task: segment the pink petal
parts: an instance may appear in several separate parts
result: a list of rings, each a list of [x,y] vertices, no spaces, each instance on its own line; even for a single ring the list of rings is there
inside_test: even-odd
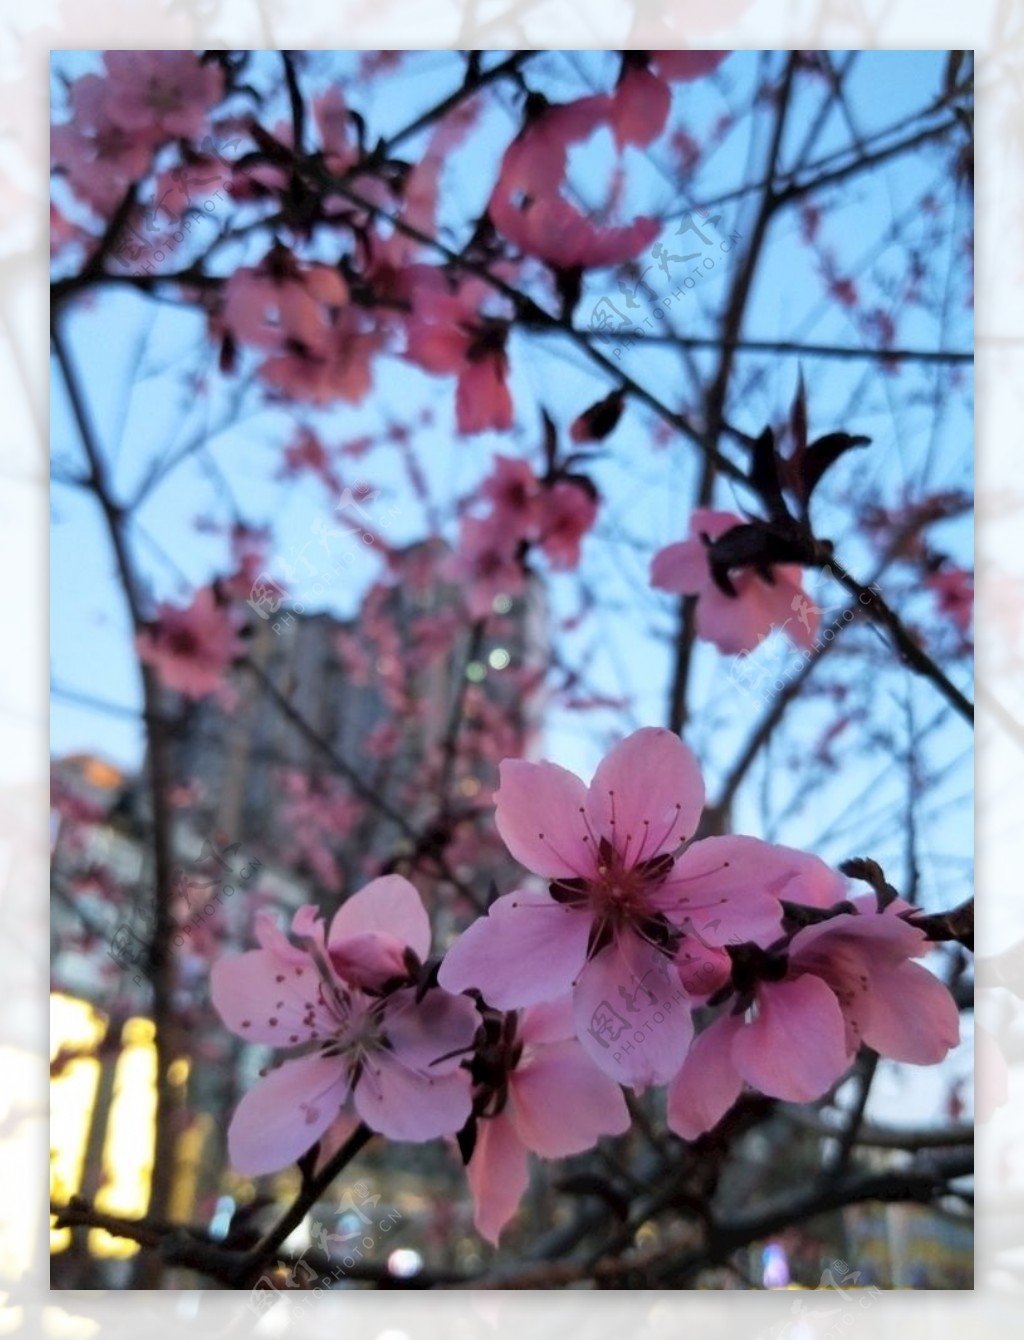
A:
[[[743,608],[743,619],[752,623],[756,621],[763,631],[761,636],[767,636],[771,630],[783,631],[791,641],[807,649],[812,648],[820,619],[819,611],[804,593],[800,568],[792,565],[781,565],[772,569],[773,582],[767,582],[751,570],[734,574],[732,580],[739,593],[738,602]],[[806,628],[800,617],[801,611],[806,619]]]
[[[384,1028],[396,1057],[406,1065],[432,1075],[446,1074],[456,1070],[472,1045],[481,1020],[474,1004],[468,997],[450,994],[443,990],[431,989],[417,1002],[415,989],[409,988],[395,993],[387,998],[384,1014]]]
[[[336,1030],[337,1022],[319,1001],[319,977],[307,955],[300,966],[285,960],[270,951],[259,949],[216,961],[210,971],[211,1000],[227,1027],[248,1041],[284,1047],[297,1045],[308,1040],[316,1030],[323,1036]],[[305,1021],[311,1012],[314,1020],[313,1029]]]
[[[518,1030],[519,1037],[526,1043],[549,1043],[575,1038],[575,1026],[571,996],[567,995],[560,1000],[533,1005],[523,1011]]]
[[[495,796],[496,807],[495,820],[499,833],[512,856],[529,870],[546,878],[567,877],[587,877],[593,873],[595,860],[584,820],[587,791],[582,781],[574,774],[553,763],[534,763],[507,758],[500,764],[500,787]]]
[[[662,230],[662,223],[656,218],[641,216],[627,226],[599,229],[593,229],[588,220],[583,220],[587,232],[577,240],[570,264],[578,264],[588,268],[599,268],[613,266],[633,258],[650,245]]]
[[[602,1135],[622,1134],[630,1127],[630,1117],[621,1089],[612,1079],[595,1067],[578,1042],[569,1040],[541,1046],[513,1072],[510,1082],[510,1105],[520,1139],[527,1148],[545,1157],[561,1158],[593,1147]]]
[[[354,986],[369,989],[381,986],[390,979],[407,976],[403,944],[393,937],[380,932],[371,931],[355,935],[340,941],[330,949],[330,962],[342,980]]]
[[[243,1175],[256,1176],[282,1169],[306,1152],[333,1123],[346,1099],[349,1087],[346,1072],[339,1059],[314,1054],[286,1062],[261,1080],[242,1098],[231,1121],[228,1132],[228,1151],[232,1166]]]
[[[794,644],[808,650],[813,649],[821,620],[821,611],[807,595],[803,586],[803,569],[797,565],[779,565],[773,569],[778,590],[782,593],[782,602],[789,618],[785,633]]]
[[[741,574],[733,579],[738,595],[734,597],[727,595],[712,583],[701,595],[698,602],[695,622],[698,635],[718,648],[723,654],[732,655],[754,650],[769,633],[773,619],[763,609],[755,591],[752,597],[743,580],[747,574]]]
[[[374,1050],[366,1059],[354,1088],[354,1100],[357,1111],[369,1127],[391,1139],[414,1142],[422,1142],[459,1131],[471,1114],[470,1075],[463,1068],[437,1076],[406,1066],[400,1057],[381,1050]]]
[[[279,927],[275,919],[269,912],[263,911],[257,913],[254,919],[254,927],[256,939],[262,948],[272,952],[293,966],[302,966],[309,963],[308,952],[292,943]],[[293,926],[304,909],[300,907],[293,918]]]
[[[706,535],[709,540],[714,541],[729,530],[744,523],[744,518],[731,512],[707,508],[697,508],[690,514],[689,533],[691,537],[698,538]]]
[[[650,53],[656,68],[669,80],[692,80],[703,77],[714,71],[731,52],[727,51],[693,50],[661,50]]]
[[[345,1107],[338,1115],[321,1138],[314,1169],[315,1174],[321,1172],[334,1156],[354,1133],[359,1125],[359,1117],[351,1107]]]
[[[745,1080],[765,1095],[803,1103],[819,1097],[846,1071],[851,1059],[847,1051],[845,1023],[836,997],[825,983],[810,974],[794,979],[760,986],[757,993],[758,1016],[739,1031],[732,1048],[733,1061]]]
[[[928,946],[924,932],[896,914],[900,904],[892,904],[884,913],[877,913],[874,894],[852,900],[858,911],[839,915],[800,930],[793,938],[790,945],[790,957],[806,970],[817,971],[826,969],[836,944],[850,943],[873,959],[884,957],[890,961],[922,956]]]
[[[629,144],[645,147],[658,137],[665,125],[670,110],[671,94],[665,82],[646,69],[634,66],[627,71],[614,95],[612,124],[616,143],[620,149]]]
[[[693,1140],[714,1127],[738,1099],[742,1089],[742,1080],[732,1057],[732,1043],[743,1023],[737,1016],[723,1015],[718,1018],[695,1039],[681,1069],[668,1088],[666,1116],[668,1127],[683,1139]]]
[[[502,352],[466,363],[460,372],[456,390],[456,414],[458,431],[463,434],[472,434],[490,430],[507,432],[513,424],[513,408],[511,396],[506,382],[507,360]]]
[[[398,875],[388,875],[374,880],[344,902],[332,920],[328,937],[328,947],[333,947],[345,939],[366,932],[380,932],[413,949],[421,960],[426,959],[430,951],[431,933],[429,918],[419,893],[409,881]]]
[[[527,1188],[529,1181],[527,1151],[519,1139],[512,1121],[507,1112],[479,1122],[475,1148],[467,1168],[467,1177],[475,1208],[474,1224],[484,1238],[496,1246],[501,1230],[514,1214]]]
[[[673,850],[695,830],[704,805],[704,785],[696,758],[674,733],[664,728],[644,727],[617,743],[598,766],[587,795],[586,812],[597,835],[606,836],[626,861],[645,860]]]
[[[689,999],[682,990],[670,960],[631,932],[624,932],[585,966],[573,996],[578,1041],[599,1068],[618,1082],[642,1091],[648,1084],[665,1084],[678,1072],[694,1035]]]
[[[408,359],[430,372],[437,374],[461,372],[470,338],[458,328],[413,320],[408,324],[406,355]]]
[[[473,988],[480,989],[488,1003],[499,1009],[510,1009],[555,1000],[568,993],[585,960],[591,922],[589,911],[556,903],[547,893],[518,891],[497,899],[487,915],[472,923],[448,951],[440,967],[438,981],[445,990],[456,993]]]
[[[749,940],[768,945],[781,934],[781,908],[775,891],[787,887],[787,877],[797,864],[790,856],[803,856],[751,837],[713,837],[694,842],[683,852],[663,884],[652,895],[651,902],[674,923],[716,947]]]
[[[710,582],[710,572],[708,564],[706,547],[700,539],[671,544],[657,552],[652,559],[650,574],[650,583],[654,588],[680,594],[697,594],[703,592]]]
[[[894,964],[883,962],[871,962],[867,1017],[862,1030],[863,1041],[882,1055],[894,1060],[921,1065],[937,1064],[960,1042],[960,1019],[956,1004],[948,988],[926,968],[910,961]]]

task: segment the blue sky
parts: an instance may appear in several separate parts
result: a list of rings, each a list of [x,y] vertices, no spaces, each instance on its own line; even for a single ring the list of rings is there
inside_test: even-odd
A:
[[[133,520],[132,546],[157,598],[184,600],[190,588],[225,568],[223,543],[195,531],[195,515],[226,519],[225,485],[249,522],[274,524],[278,561],[301,550],[333,503],[315,480],[283,485],[272,480],[296,417],[215,376],[216,353],[197,315],[122,289],[105,291],[67,321],[69,343],[120,499],[131,499],[152,464],[194,439],[201,447],[168,475]],[[600,613],[558,644],[593,692],[634,695],[633,712],[552,713],[546,727],[545,755],[588,774],[612,739],[634,726],[664,721],[674,603],[646,585],[652,550],[683,536],[695,486],[697,452],[679,436],[655,449],[656,419],[634,405],[590,469],[605,500],[597,533],[586,540],[581,573],[556,576],[549,585],[553,615],[565,618],[579,607],[582,580],[600,599]],[[973,410],[968,367],[957,368],[963,388],[951,387],[949,367],[909,368],[890,378],[875,363],[778,357],[759,361],[761,375],[728,410],[737,427],[752,432],[784,417],[803,366],[814,433],[841,427],[873,436],[873,446],[841,462],[823,487],[816,521],[852,572],[868,573],[872,555],[851,529],[846,491],[895,503],[904,492],[971,487]],[[122,595],[112,577],[112,556],[95,504],[81,489],[54,485],[51,586],[52,751],[94,751],[132,768],[140,759],[139,686]],[[437,420],[414,439],[434,501],[446,508],[451,538],[451,501],[488,470],[494,451],[537,451],[542,406],[564,427],[609,387],[567,339],[515,336],[510,347],[513,393],[522,430],[512,439],[492,434],[460,441],[452,430],[453,387],[389,357],[379,359],[374,392],[364,404],[309,417],[332,444],[411,419],[427,404]],[[953,248],[969,226],[969,200],[952,182],[945,150],[928,149],[833,193],[822,230],[848,270],[872,293],[884,291],[907,245],[930,246],[929,221],[914,214],[922,192],[933,188],[950,220],[950,254],[927,256],[948,287],[942,316],[912,311],[901,330],[901,342],[924,348],[971,348],[971,314],[962,308],[962,261]],[[830,710],[818,703],[799,709],[764,777],[753,777],[737,808],[737,824],[838,860],[870,841],[873,852],[903,862],[902,771],[889,750],[853,739],[836,782],[807,795],[799,761],[801,739],[815,740]],[[859,345],[864,337],[823,290],[790,209],[774,221],[743,328],[747,337]],[[835,112],[825,125],[816,157],[836,150],[900,121],[940,91],[944,53],[860,53],[847,83],[847,120]],[[681,180],[662,148],[649,164],[629,150],[630,205],[668,218],[666,241],[683,213],[740,185],[764,156],[769,117],[740,116],[693,181]],[[930,736],[924,754],[945,779],[932,793],[921,846],[929,897],[940,898],[962,882],[970,854],[971,787],[968,733],[953,720]],[[704,763],[712,794],[758,714],[729,676],[729,662],[704,645],[695,662],[695,714],[686,733]],[[351,102],[367,117],[370,140],[402,128],[459,80],[455,55],[421,52],[364,98],[364,84],[351,89]],[[780,68],[780,54],[735,53],[713,79],[675,87],[673,115],[699,140],[730,107],[744,108],[761,62]],[[517,129],[518,103],[507,89],[443,184],[462,214],[483,207],[502,149]],[[557,101],[613,85],[616,65],[610,53],[543,53],[529,69],[528,81]],[[394,514],[385,531],[391,543],[414,541],[426,530],[422,508],[408,493],[395,452],[381,450],[353,465],[348,483],[370,480]],[[900,736],[910,713],[922,727],[942,705],[932,688],[895,669],[879,677],[872,731]],[[667,402],[690,410],[695,392],[675,349],[638,343],[622,365]],[[681,334],[712,334],[731,274],[728,258],[671,314]],[[52,447],[57,475],[81,469],[82,455],[57,371],[52,392]],[[351,616],[379,567],[372,553],[322,603],[342,617]],[[303,76],[309,87],[353,72],[350,53],[313,53]],[[797,97],[782,161],[801,143],[821,96],[811,87]],[[584,196],[592,180],[604,181],[610,147],[598,140],[573,165]],[[944,528],[946,551],[970,567],[972,531],[967,519]],[[589,275],[577,324],[603,294],[616,294],[616,273]],[[723,207],[722,227],[749,235],[753,202],[743,199]],[[56,68],[76,74],[96,65],[90,54],[57,53]],[[716,504],[739,511],[750,499],[720,485]],[[266,236],[229,261],[252,261],[266,251]],[[114,710],[97,710],[68,695],[100,699]],[[276,73],[266,53],[256,69],[263,79]],[[411,140],[402,151],[413,159],[423,142]],[[697,368],[710,367],[711,355],[695,355]]]

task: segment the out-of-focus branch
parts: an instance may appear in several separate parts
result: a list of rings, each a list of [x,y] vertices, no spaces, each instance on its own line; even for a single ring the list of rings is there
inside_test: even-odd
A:
[[[721,350],[717,370],[704,398],[704,460],[694,503],[694,509],[707,507],[711,502],[718,473],[719,443],[725,421],[725,412],[739,338],[755,275],[775,207],[774,182],[790,107],[797,62],[797,53],[790,53],[778,92],[776,113],[769,146],[764,179],[765,183],[748,246],[733,279],[721,323],[718,344]],[[675,655],[669,698],[667,726],[674,734],[681,734],[686,722],[689,680],[696,635],[696,602],[691,595],[680,600]]]
[[[411,848],[401,855],[413,863],[431,866],[481,912],[485,910],[476,891],[458,876],[439,847],[434,826],[429,824],[421,834],[406,817],[363,780],[358,771],[330,744],[277,687],[262,668],[249,658],[241,663],[248,669],[277,708],[310,744],[320,751],[335,771],[345,779],[357,796],[391,822],[408,841]]]
[[[170,1200],[175,1172],[174,1119],[178,1098],[169,1078],[169,1070],[178,1053],[175,1023],[172,894],[172,858],[170,816],[167,801],[170,775],[160,708],[160,688],[155,672],[148,664],[140,662],[147,736],[147,762],[153,827],[154,885],[153,928],[149,939],[146,968],[152,991],[152,1014],[157,1068],[153,1160],[148,1208],[158,1218],[164,1217]],[[66,386],[71,409],[88,462],[88,481],[104,516],[133,628],[137,634],[144,626],[143,597],[128,547],[125,531],[126,514],[115,501],[107,469],[58,321],[51,325],[52,348]],[[150,1256],[139,1263],[139,1287],[157,1287],[161,1263]]]
[[[964,719],[974,723],[974,706],[908,632],[901,620],[879,593],[863,585],[849,573],[837,565],[832,568],[833,577],[850,593],[855,595],[869,617],[889,631],[902,660],[918,673],[932,682],[939,691]]]

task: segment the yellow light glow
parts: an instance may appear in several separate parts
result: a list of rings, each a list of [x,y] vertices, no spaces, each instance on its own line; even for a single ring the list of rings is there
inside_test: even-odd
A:
[[[190,1069],[190,1064],[188,1058],[179,1058],[170,1063],[168,1070],[168,1077],[169,1083],[173,1086],[178,1087],[186,1083]]]
[[[50,1136],[51,1161],[50,1178],[51,1197],[57,1203],[64,1204],[80,1187],[87,1141],[100,1073],[100,1063],[92,1055],[71,1059],[51,1081]],[[50,1063],[63,1051],[91,1051],[97,1048],[106,1033],[107,1021],[87,1002],[56,994],[50,997]],[[70,1229],[51,1230],[51,1251],[58,1252],[66,1249],[71,1239]]]
[[[103,1182],[95,1198],[96,1207],[105,1212],[132,1218],[144,1217],[149,1199],[156,1100],[156,1058],[153,1021],[141,1018],[127,1020],[122,1032],[122,1050],[115,1069],[113,1094],[103,1151]],[[100,1257],[126,1258],[138,1252],[137,1244],[108,1234],[104,1230],[92,1229],[88,1232],[91,1252]]]
[[[186,1222],[192,1218],[195,1205],[196,1193],[204,1148],[216,1125],[213,1115],[201,1112],[195,1116],[178,1140],[176,1150],[176,1174],[172,1188],[169,1207],[169,1218],[174,1222]],[[187,1062],[177,1061],[174,1065],[184,1064],[187,1068]]]

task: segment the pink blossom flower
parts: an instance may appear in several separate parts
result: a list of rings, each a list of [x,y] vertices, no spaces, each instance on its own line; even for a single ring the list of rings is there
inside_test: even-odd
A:
[[[654,141],[664,129],[670,110],[671,94],[667,83],[644,65],[630,61],[624,69],[613,99],[612,127],[616,142],[620,149],[629,144],[644,148]]]
[[[533,538],[537,528],[539,482],[528,461],[496,453],[492,473],[485,479],[480,488],[480,494],[492,504],[492,516],[495,529],[504,532],[512,532],[519,538]]]
[[[338,314],[326,334],[323,346],[318,350],[312,350],[300,344],[288,344],[283,351],[270,357],[259,366],[258,373],[279,398],[304,401],[321,407],[339,401],[356,405],[365,399],[372,386],[372,360],[385,345],[387,338],[386,328],[361,310],[348,306]]]
[[[456,416],[459,433],[468,434],[489,430],[506,431],[513,425],[513,407],[507,384],[508,362],[506,351],[507,321],[485,317],[480,310],[485,288],[477,281],[468,281],[452,292],[435,266],[409,267],[416,272],[412,313],[406,321],[406,357],[429,372],[456,375]]]
[[[783,954],[762,954],[750,943],[735,951],[733,976],[755,978],[739,988],[731,1007],[698,1036],[669,1090],[667,1115],[670,1129],[690,1140],[715,1125],[739,1096],[744,1082],[766,1095],[803,1103],[820,1097],[845,1073],[863,1043],[890,1059],[918,1064],[937,1064],[959,1040],[959,1015],[950,992],[932,973],[912,961],[929,950],[925,933],[902,918],[909,905],[896,902],[880,913],[873,894],[853,901],[852,910],[797,931]]]
[[[649,53],[652,65],[665,78],[672,81],[689,81],[701,78],[715,71],[731,52],[716,50],[656,50]]]
[[[729,53],[722,51],[664,51],[626,52],[624,69],[613,98],[611,122],[616,141],[620,148],[628,144],[644,147],[653,142],[664,129],[670,111],[671,95],[668,81],[692,81],[713,72]]]
[[[929,574],[924,578],[925,585],[935,594],[939,611],[948,616],[961,633],[965,634],[969,632],[973,616],[974,596],[974,583],[973,574],[958,567],[949,567]]]
[[[469,614],[477,621],[492,613],[494,599],[500,595],[519,596],[525,588],[525,579],[522,564],[518,555],[519,543],[517,536],[496,526],[493,517],[482,518],[466,517],[461,522],[458,550],[446,565],[446,572],[454,581],[464,584],[464,597]]]
[[[778,564],[772,569],[773,583],[768,583],[750,567],[729,574],[737,596],[726,595],[713,580],[702,535],[713,541],[744,519],[732,513],[697,508],[690,517],[690,539],[662,548],[652,559],[651,580],[653,587],[679,594],[697,595],[696,629],[699,636],[717,646],[725,655],[751,651],[774,629],[784,629],[793,642],[808,649],[813,646],[820,619],[820,613],[803,591],[801,567],[791,564]]]
[[[598,510],[595,492],[583,476],[539,479],[527,461],[498,454],[493,471],[482,483],[479,494],[492,505],[488,515],[464,531],[463,538],[477,557],[473,564],[478,567],[481,556],[499,570],[514,561],[518,563],[519,546],[535,545],[540,548],[554,568],[569,569],[578,566],[582,538],[593,526]],[[463,563],[459,569],[464,576],[468,570]],[[493,562],[499,555],[502,562]]]
[[[105,53],[104,62],[109,75],[110,90],[109,113],[112,120],[127,131],[155,143],[172,138],[194,138],[202,135],[208,111],[224,95],[223,71],[216,64],[203,64],[193,52],[168,50],[124,51],[112,50]]]
[[[561,194],[571,144],[585,139],[601,125],[610,123],[613,113],[612,100],[602,94],[567,104],[547,106],[531,119],[506,150],[487,211],[496,228],[525,254],[535,256],[557,269],[608,267],[632,258],[653,241],[661,227],[657,219],[642,217],[623,227],[598,227]]]
[[[72,85],[70,96],[72,121],[51,128],[51,161],[55,169],[64,175],[75,195],[102,216],[107,216],[123,199],[129,186],[147,175],[152,163],[152,144],[145,137],[133,134],[112,119],[109,109],[111,92],[109,81],[97,75],[84,75]]]
[[[538,528],[538,542],[553,568],[572,569],[579,565],[582,539],[592,528],[598,514],[598,502],[593,493],[582,486],[570,480],[560,480],[540,494],[540,518]]]
[[[135,638],[140,659],[154,667],[164,686],[191,698],[206,697],[221,687],[226,673],[233,661],[243,654],[244,647],[237,635],[237,618],[218,601],[211,587],[204,587],[197,592],[190,606],[183,608],[167,604],[159,605],[155,619]]]
[[[442,962],[439,980],[449,990],[479,989],[495,1008],[511,1009],[555,999],[572,991],[578,1039],[597,1064],[616,1080],[637,1087],[668,1081],[682,1065],[693,1032],[689,1004],[673,959],[691,931],[705,943],[722,946],[733,937],[776,936],[782,923],[776,893],[795,872],[790,853],[749,838],[709,838],[680,850],[696,829],[705,795],[695,756],[667,729],[641,728],[615,746],[598,767],[590,786],[560,766],[507,758],[501,765],[495,824],[515,859],[550,883],[547,891],[521,889],[502,897],[463,933]]]
[[[228,1146],[232,1164],[240,1172],[253,1176],[275,1171],[303,1155],[350,1107],[374,1130],[393,1139],[421,1142],[460,1130],[471,1111],[470,1078],[460,1059],[471,1048],[480,1019],[471,1000],[433,988],[417,999],[416,987],[405,984],[411,971],[429,952],[431,927],[416,888],[400,876],[378,878],[341,905],[326,934],[315,907],[300,908],[291,926],[298,946],[279,931],[269,916],[258,918],[257,933],[261,948],[216,962],[211,973],[211,998],[227,1027],[249,1041],[287,1048],[294,1052],[243,1097],[228,1128]]]
[[[328,341],[332,310],[344,307],[348,301],[348,287],[338,271],[326,265],[302,266],[286,248],[277,244],[257,267],[243,266],[233,272],[225,285],[223,321],[240,341],[266,348],[280,349],[290,342],[312,353],[324,352]]]
[[[499,1086],[484,1098],[486,1105],[477,1117],[475,1142],[466,1172],[474,1203],[474,1224],[487,1240],[497,1245],[499,1235],[517,1208],[528,1185],[528,1152],[550,1159],[562,1158],[591,1148],[602,1135],[623,1134],[630,1126],[630,1117],[620,1087],[594,1066],[574,1037],[571,1002],[567,1000],[526,1009],[502,1038],[497,1068],[503,1072]]]

